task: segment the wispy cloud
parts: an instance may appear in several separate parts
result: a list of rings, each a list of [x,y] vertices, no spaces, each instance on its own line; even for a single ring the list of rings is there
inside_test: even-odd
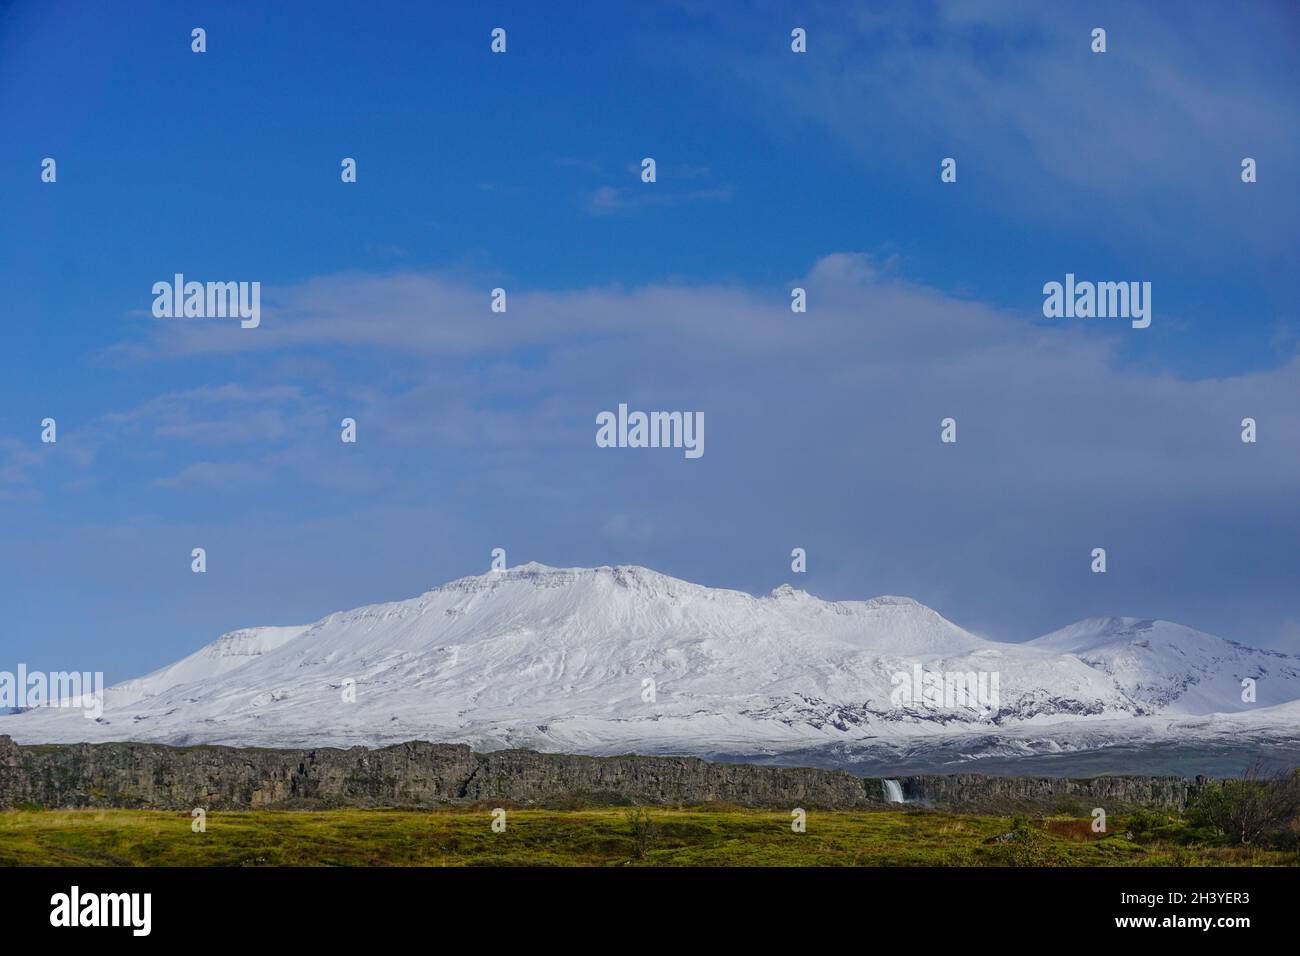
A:
[[[1282,545],[1300,534],[1293,475],[1300,473],[1299,359],[1269,371],[1222,378],[1187,378],[1120,362],[1121,346],[1139,332],[1100,321],[1046,322],[908,281],[899,262],[840,252],[773,287],[678,285],[511,292],[507,314],[492,314],[484,287],[446,275],[332,276],[277,289],[257,331],[159,321],[137,345],[148,364],[199,355],[236,357],[251,378],[168,393],[103,419],[112,436],[100,453],[158,454],[144,472],[163,491],[257,485],[262,494],[307,488],[417,508],[425,490],[451,501],[491,495],[493,518],[516,540],[534,538],[600,563],[617,558],[656,564],[703,580],[716,580],[718,555],[692,557],[691,541],[728,540],[726,566],[761,574],[797,543],[818,555],[823,592],[852,596],[899,591],[936,604],[962,622],[1005,637],[1027,637],[1092,612],[1166,616],[1263,644],[1277,633],[1296,556]],[[709,451],[689,474],[679,457],[600,452],[594,445],[594,415],[623,401],[638,407],[702,409],[708,417]],[[1108,545],[1116,572],[1104,584],[1089,579],[1079,556]],[[360,421],[361,443],[348,449],[337,441],[343,413]],[[959,420],[959,444],[940,446],[937,423],[949,415]],[[1260,422],[1261,443],[1243,446],[1237,433],[1245,415]],[[807,288],[808,314],[790,312],[789,288]],[[291,386],[274,380],[298,361],[307,375]],[[410,531],[381,524],[364,532],[389,537]]]
[[[616,187],[607,185],[597,188],[584,197],[583,206],[588,213],[599,216],[610,215],[640,208],[671,206],[699,202],[728,202],[734,198],[734,190],[727,186],[672,192],[665,192],[657,183],[639,187]]]
[[[200,461],[186,466],[175,474],[156,479],[154,483],[159,487],[167,488],[222,489],[239,489],[267,483],[272,479],[266,470],[252,463],[244,461]]]
[[[34,483],[34,472],[44,459],[33,448],[31,442],[25,443],[14,437],[0,435],[0,498],[19,499],[36,496],[38,493]]]
[[[1232,240],[1275,262],[1288,228],[1239,186],[1240,158],[1254,156],[1277,177],[1300,162],[1300,139],[1291,118],[1299,88],[1294,9],[1290,4],[1250,4],[1226,19],[1218,4],[1143,5],[1106,3],[1083,8],[1033,2],[943,2],[923,4],[899,1],[868,5],[814,4],[796,19],[808,29],[809,53],[797,56],[769,39],[778,26],[768,7],[708,14],[714,29],[675,37],[673,63],[697,63],[702,56],[723,60],[712,92],[789,140],[829,137],[864,159],[871,174],[902,183],[936,179],[940,157],[955,156],[979,203],[1033,222],[1036,228],[1063,223],[1092,231],[1107,223],[1188,255],[1214,248],[1180,226],[1191,209],[1199,222],[1231,224]],[[1272,202],[1298,200],[1287,178],[1272,178]],[[1091,53],[1091,29],[1108,29],[1107,53]]]

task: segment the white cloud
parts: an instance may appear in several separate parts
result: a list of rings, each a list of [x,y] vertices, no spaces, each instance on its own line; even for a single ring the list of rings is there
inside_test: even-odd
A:
[[[805,275],[765,288],[678,285],[511,292],[507,315],[489,312],[485,286],[446,276],[334,276],[276,290],[259,330],[178,332],[177,323],[154,326],[150,360],[237,348],[245,382],[170,393],[116,417],[124,454],[167,453],[150,470],[169,492],[255,480],[288,498],[282,521],[304,520],[292,500],[306,487],[337,496],[341,512],[362,499],[409,511],[431,503],[470,509],[467,526],[490,540],[542,542],[551,561],[576,552],[592,563],[634,559],[718,584],[765,567],[783,581],[792,544],[809,547],[823,592],[842,597],[903,592],[938,606],[963,624],[1011,638],[1028,637],[1094,612],[1166,617],[1263,644],[1296,609],[1284,581],[1297,574],[1295,475],[1300,473],[1300,360],[1254,374],[1192,379],[1119,362],[1122,345],[1145,333],[1108,320],[1045,321],[910,283],[895,264],[844,252],[819,260]],[[594,447],[594,414],[622,401],[639,408],[702,410],[708,418],[708,452],[700,461]],[[368,548],[410,533],[409,527],[382,524],[352,532],[350,547]],[[1095,581],[1080,558],[1100,543],[1110,548],[1112,573]],[[361,442],[344,450],[336,434],[342,413],[359,419]],[[289,386],[273,378],[305,355],[312,373]],[[1247,414],[1260,422],[1260,443],[1242,445],[1238,424]],[[958,418],[959,443],[939,445],[939,419]],[[808,288],[808,314],[789,311],[789,286]],[[237,460],[256,469],[222,471]],[[1178,317],[1156,311],[1157,326]]]

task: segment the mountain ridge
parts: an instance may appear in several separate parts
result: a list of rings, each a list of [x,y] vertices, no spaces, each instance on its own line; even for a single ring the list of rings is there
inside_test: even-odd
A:
[[[176,663],[109,689],[98,722],[66,710],[40,710],[0,719],[0,731],[29,742],[130,740],[270,746],[379,746],[411,738],[467,744],[479,749],[526,747],[547,752],[723,753],[764,757],[828,747],[979,736],[1089,739],[1087,727],[1104,724],[1146,733],[1159,724],[1151,718],[1250,710],[1245,702],[1231,708],[1230,689],[1245,675],[1260,683],[1260,706],[1300,699],[1300,658],[1253,649],[1178,625],[1133,618],[1092,618],[1020,645],[973,635],[914,599],[886,595],[863,601],[826,601],[786,584],[762,596],[695,584],[635,565],[558,569],[532,562],[509,569],[458,578],[411,598],[335,612],[310,625],[233,631]],[[899,676],[917,668],[949,674],[997,674],[997,707],[893,699]]]

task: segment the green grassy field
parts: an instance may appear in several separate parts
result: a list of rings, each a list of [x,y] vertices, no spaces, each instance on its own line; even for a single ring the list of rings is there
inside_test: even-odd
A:
[[[1109,834],[1093,834],[1089,820],[1054,818],[1020,822],[1016,839],[999,844],[989,840],[1014,828],[1007,818],[926,811],[808,812],[806,833],[792,833],[789,813],[711,808],[651,809],[647,815],[653,832],[637,840],[637,827],[624,809],[509,810],[505,833],[492,833],[490,810],[389,811],[370,810],[214,812],[207,815],[206,832],[193,833],[188,813],[131,810],[19,811],[0,813],[0,865],[328,866],[549,865],[737,865],[741,866],[1046,865],[1298,865],[1297,853],[1199,845],[1172,819],[1155,834],[1136,840],[1122,818],[1112,819]]]

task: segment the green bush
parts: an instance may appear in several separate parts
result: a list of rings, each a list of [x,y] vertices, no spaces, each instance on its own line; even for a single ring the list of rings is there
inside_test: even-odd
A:
[[[1068,855],[1042,831],[1032,825],[1027,817],[1018,816],[1013,818],[1010,832],[1005,835],[1005,840],[994,847],[990,855],[998,864],[1019,867],[1036,867],[1061,865],[1068,862]]]
[[[1139,843],[1157,840],[1176,841],[1183,838],[1186,828],[1180,819],[1168,813],[1146,809],[1139,809],[1127,818],[1125,828],[1134,840]]]
[[[1297,819],[1300,815],[1300,771],[1266,775],[1257,768],[1250,768],[1240,778],[1209,782],[1204,785],[1189,804],[1187,818],[1192,826],[1213,833],[1220,841],[1244,846],[1294,844]]]
[[[633,807],[625,811],[625,818],[631,831],[633,847],[633,856],[638,860],[643,859],[650,848],[656,840],[658,835],[658,828],[649,811],[643,807]]]

